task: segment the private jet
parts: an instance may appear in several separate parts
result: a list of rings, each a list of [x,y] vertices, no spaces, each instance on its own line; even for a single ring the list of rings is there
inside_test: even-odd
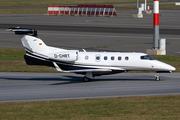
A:
[[[169,73],[176,70],[177,69],[168,64],[156,60],[147,54],[143,53],[129,52],[88,52],[84,49],[80,50],[70,50],[64,49],[48,46],[39,38],[36,30],[27,28],[16,27],[14,28],[10,28],[6,30],[11,31],[20,36],[21,40],[22,43],[25,49],[26,53],[24,56],[25,62],[26,60],[27,65],[42,65],[47,66],[54,67],[60,72],[71,73],[75,73],[85,75],[83,79],[84,82],[90,81],[92,79],[97,76],[113,74],[125,72],[130,71],[156,71],[155,80],[159,82],[160,78],[159,73]]]

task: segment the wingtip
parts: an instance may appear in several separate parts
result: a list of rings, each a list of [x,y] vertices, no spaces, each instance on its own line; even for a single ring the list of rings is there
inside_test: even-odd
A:
[[[16,29],[21,28],[19,26],[17,27],[12,28],[14,27],[12,27],[5,30],[6,31],[13,31],[13,29]]]
[[[7,29],[4,31],[12,31],[12,29]]]

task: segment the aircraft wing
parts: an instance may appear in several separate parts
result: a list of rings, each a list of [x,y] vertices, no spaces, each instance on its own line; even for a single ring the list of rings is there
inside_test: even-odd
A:
[[[102,72],[113,71],[110,69],[85,69],[81,70],[74,70],[66,71],[71,73],[84,72]]]
[[[54,61],[53,63],[54,65],[57,70],[57,71],[61,72],[72,73],[85,72],[110,72],[113,70],[109,69],[87,69],[79,70],[75,70],[63,71]]]

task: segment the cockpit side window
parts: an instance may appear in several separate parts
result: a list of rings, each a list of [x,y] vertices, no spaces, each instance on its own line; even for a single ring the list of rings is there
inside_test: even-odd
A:
[[[141,56],[141,60],[147,60],[149,59],[145,56]]]
[[[144,55],[146,56],[141,56],[140,59],[143,60],[155,60],[155,59],[148,55]]]
[[[148,55],[146,56],[150,59],[148,60],[156,60],[154,58]]]

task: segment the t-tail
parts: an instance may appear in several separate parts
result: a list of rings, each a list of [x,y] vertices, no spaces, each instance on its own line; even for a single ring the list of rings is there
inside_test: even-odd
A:
[[[62,52],[66,51],[65,49],[57,48],[48,46],[39,38],[38,37],[37,31],[33,29],[26,28],[14,27],[16,28],[11,28],[7,29],[7,31],[11,31],[15,32],[15,34],[20,36],[21,40],[22,43],[26,51],[26,55],[24,57],[28,65],[41,65],[54,66],[52,62],[49,59],[49,57],[52,53],[57,52]]]
[[[23,28],[18,27],[14,28],[9,28],[8,30],[15,32],[15,34],[20,35],[21,41],[26,51],[29,52],[39,54],[46,56],[49,54],[49,49],[47,45],[40,39],[38,37],[37,31],[32,29],[27,28]]]

